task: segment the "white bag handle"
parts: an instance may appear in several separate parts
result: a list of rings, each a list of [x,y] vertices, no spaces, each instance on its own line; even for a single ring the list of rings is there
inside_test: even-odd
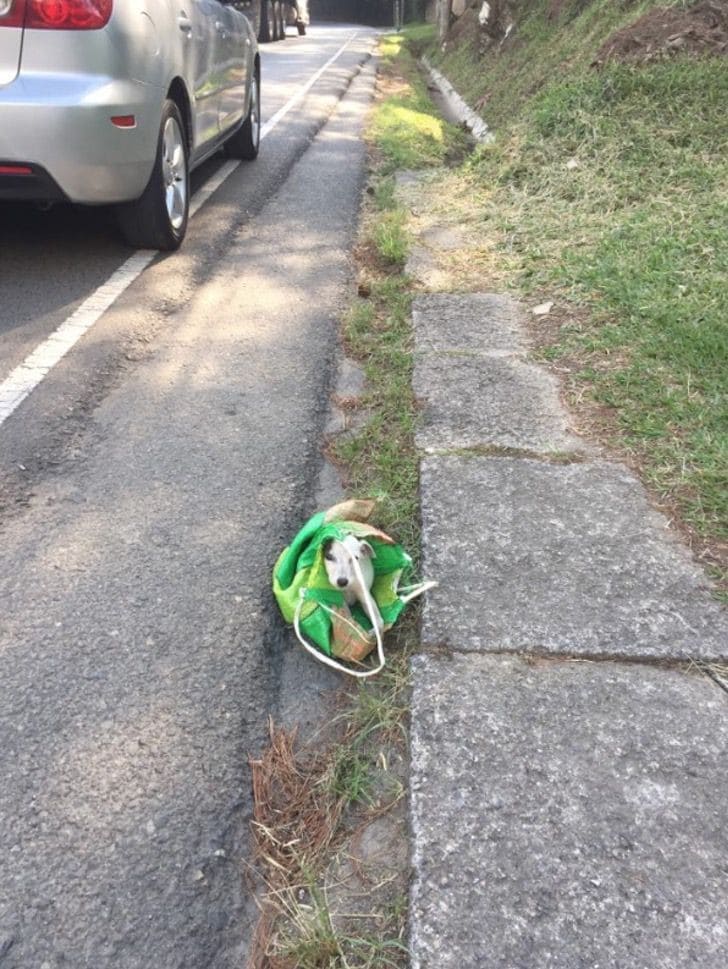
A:
[[[301,596],[294,615],[294,630],[297,638],[304,648],[321,662],[335,669],[357,678],[364,679],[379,673],[385,666],[385,660],[379,611],[365,582],[359,562],[355,555],[347,548],[354,574],[364,594],[364,610],[375,632],[378,660],[379,665],[371,670],[358,671],[328,656],[320,649],[309,644],[303,636],[300,627],[300,618],[305,599],[305,589],[301,589]],[[427,581],[413,586],[403,587],[404,595],[400,597],[403,602],[407,603],[424,592],[438,585],[437,581]],[[367,640],[359,625],[338,613],[338,618],[348,624],[362,639]],[[333,616],[334,610],[323,603],[318,604]]]

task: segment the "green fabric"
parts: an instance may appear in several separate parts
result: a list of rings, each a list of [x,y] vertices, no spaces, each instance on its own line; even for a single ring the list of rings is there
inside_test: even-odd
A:
[[[286,590],[291,584],[299,567],[299,558],[302,552],[324,522],[325,513],[321,512],[311,518],[298,533],[291,544],[281,555],[275,567],[275,574],[282,590]]]
[[[331,640],[331,622],[329,614],[324,609],[316,608],[314,612],[304,621],[301,622],[301,630],[304,636],[311,641],[316,643],[323,652],[329,657],[333,655]]]

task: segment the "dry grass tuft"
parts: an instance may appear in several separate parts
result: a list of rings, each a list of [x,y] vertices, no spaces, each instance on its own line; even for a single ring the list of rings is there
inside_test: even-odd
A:
[[[703,671],[728,692],[728,664],[711,663],[704,666]]]
[[[276,871],[287,884],[315,865],[325,850],[329,847],[344,806],[320,783],[328,768],[329,758],[326,753],[316,751],[300,752],[295,751],[296,732],[277,728],[271,719],[269,726],[270,744],[259,760],[250,760],[254,797],[254,828],[257,860],[265,864],[270,872],[268,883],[277,888]]]
[[[269,722],[269,744],[259,759],[250,759],[254,797],[253,822],[255,872],[263,886],[258,901],[261,912],[251,948],[247,969],[365,969],[388,966],[399,968],[404,947],[397,939],[404,917],[384,918],[381,914],[389,893],[386,880],[366,892],[368,900],[379,915],[366,919],[373,928],[380,922],[388,931],[387,938],[377,938],[375,929],[361,937],[342,932],[327,894],[326,873],[335,857],[347,844],[356,845],[364,827],[389,813],[402,799],[403,788],[388,762],[404,743],[406,663],[404,656],[390,665],[378,684],[361,685],[355,698],[334,720],[339,729],[336,740],[323,747],[297,747],[297,730],[286,731]]]
[[[335,839],[345,802],[343,798],[335,796],[322,781],[329,769],[330,755],[325,751],[296,749],[297,730],[287,731],[277,727],[269,720],[269,745],[259,759],[250,758],[254,799],[252,830],[254,835],[256,865],[265,882],[265,893],[259,903],[261,914],[254,936],[248,969],[295,969],[295,963],[286,955],[276,951],[275,932],[278,919],[284,915],[290,922],[296,909],[298,896],[306,893],[311,877]]]

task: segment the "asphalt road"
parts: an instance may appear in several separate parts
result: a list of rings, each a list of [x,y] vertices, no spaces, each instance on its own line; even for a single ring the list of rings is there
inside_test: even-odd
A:
[[[0,969],[241,969],[255,910],[245,881],[250,795],[247,756],[263,743],[268,712],[275,708],[281,652],[289,641],[270,601],[270,572],[276,556],[311,509],[335,346],[336,321],[351,291],[350,253],[364,170],[361,124],[372,94],[371,33],[361,28],[341,56],[264,141],[259,161],[239,167],[194,217],[182,251],[154,261],[0,428]],[[10,205],[0,211],[0,381],[128,257],[105,213],[58,209],[48,214]],[[327,26],[263,49],[264,121],[343,45],[353,29]],[[196,181],[203,182],[220,163],[214,160]]]

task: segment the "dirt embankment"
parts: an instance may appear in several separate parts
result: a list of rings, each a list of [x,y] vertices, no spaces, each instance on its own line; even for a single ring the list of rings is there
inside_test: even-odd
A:
[[[704,0],[692,7],[655,8],[644,15],[633,24],[613,35],[600,49],[594,62],[598,67],[610,60],[618,60],[633,63],[643,63],[677,54],[712,55],[725,56],[728,52],[728,0]]]
[[[692,6],[655,7],[627,27],[616,32],[602,45],[592,64],[598,67],[615,60],[631,63],[643,63],[680,54],[699,56],[725,56],[728,52],[728,0],[702,0]],[[456,46],[464,40],[477,36],[481,56],[493,48],[500,49],[518,41],[518,24],[533,8],[535,0],[491,0],[486,6],[479,0],[473,0],[452,24],[446,44]],[[545,15],[551,24],[562,25],[566,30],[595,0],[549,0]],[[635,0],[619,0],[624,8],[630,6]]]

